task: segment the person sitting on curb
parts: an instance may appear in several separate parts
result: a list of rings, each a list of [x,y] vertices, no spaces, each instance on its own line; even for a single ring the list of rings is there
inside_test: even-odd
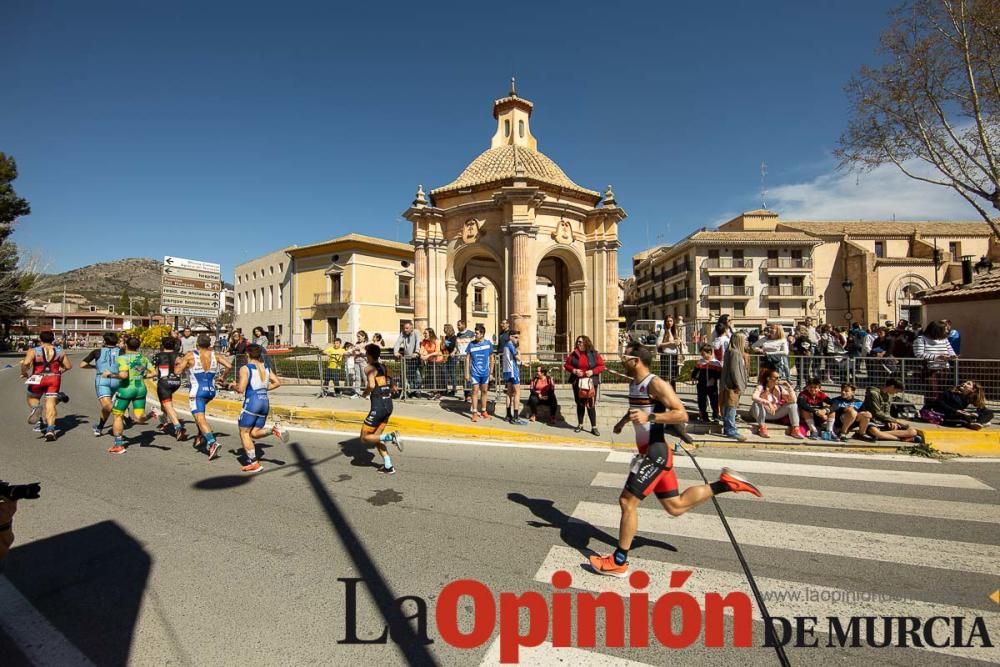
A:
[[[534,422],[537,418],[537,409],[539,404],[547,404],[549,411],[549,418],[548,423],[551,425],[556,423],[558,416],[558,406],[554,383],[548,372],[547,367],[541,366],[536,370],[536,375],[531,381],[529,398],[527,403],[530,413],[529,421]]]
[[[778,421],[787,416],[790,424],[788,435],[797,439],[805,439],[799,429],[799,417],[795,394],[790,384],[786,381],[781,379],[778,371],[774,369],[764,368],[759,375],[757,387],[752,395],[751,412],[758,425],[758,436],[765,438],[770,438],[766,421]]]
[[[855,397],[855,386],[850,383],[842,383],[840,396],[833,398],[831,402],[831,407],[835,411],[834,424],[837,435],[842,442],[848,441],[850,430],[863,414],[866,422],[871,421],[871,413],[861,412],[862,402]]]
[[[832,439],[833,414],[829,397],[822,390],[822,384],[818,376],[808,380],[804,391],[799,394],[797,401],[800,419],[807,428],[809,439],[815,439],[820,437],[820,430],[824,440]]]
[[[887,378],[882,387],[868,387],[858,420],[859,426],[859,438],[870,442],[875,440],[898,441],[905,441],[920,444],[923,440],[909,423],[892,417],[890,410],[890,406],[893,396],[904,391],[904,385],[900,380],[893,378]],[[870,414],[870,418],[865,413]]]
[[[926,406],[943,414],[945,426],[961,426],[974,430],[979,430],[993,419],[994,413],[986,407],[985,394],[983,388],[973,381],[966,381],[955,387],[942,392],[936,399],[928,400]]]

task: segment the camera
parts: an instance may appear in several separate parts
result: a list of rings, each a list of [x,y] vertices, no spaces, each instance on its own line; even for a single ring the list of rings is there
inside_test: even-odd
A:
[[[37,499],[40,497],[40,483],[35,483],[20,485],[16,485],[10,484],[0,479],[0,497],[8,500]]]

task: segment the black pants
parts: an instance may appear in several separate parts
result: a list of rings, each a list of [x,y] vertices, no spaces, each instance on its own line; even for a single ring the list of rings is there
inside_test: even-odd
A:
[[[547,398],[541,398],[537,392],[531,392],[527,402],[529,410],[531,416],[537,416],[537,409],[540,404],[548,406],[549,412],[552,419],[556,417],[558,410],[558,406],[557,399],[554,392],[550,392]]]
[[[708,417],[707,409],[709,402],[711,405],[713,419],[719,417],[719,397],[717,384],[708,385],[707,383],[699,382],[697,386],[697,399],[700,416],[704,419]]]
[[[578,424],[582,425],[584,420],[584,411],[588,415],[592,428],[596,428],[596,410],[595,406],[596,400],[596,395],[594,398],[584,399],[580,397],[578,385],[573,383],[573,391],[576,407],[577,418]]]

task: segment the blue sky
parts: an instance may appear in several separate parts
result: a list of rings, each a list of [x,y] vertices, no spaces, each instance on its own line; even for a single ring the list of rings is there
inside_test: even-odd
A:
[[[847,118],[843,85],[863,62],[871,62],[892,2],[878,0],[688,3],[507,2],[491,3],[30,2],[8,1],[0,36],[7,99],[0,107],[0,149],[19,161],[18,192],[30,200],[34,214],[20,221],[15,239],[50,272],[121,257],[175,255],[220,262],[229,277],[235,264],[284,245],[313,242],[354,231],[409,241],[410,226],[400,219],[420,182],[428,189],[447,183],[487,146],[494,130],[491,101],[506,94],[511,73],[516,73],[519,93],[536,103],[531,125],[541,151],[554,158],[574,181],[601,192],[609,182],[629,216],[620,229],[624,256],[760,206],[760,163],[768,163],[768,205],[783,215],[819,218],[975,218],[973,210],[944,190],[910,181],[887,169],[862,177],[837,172],[830,154]]]

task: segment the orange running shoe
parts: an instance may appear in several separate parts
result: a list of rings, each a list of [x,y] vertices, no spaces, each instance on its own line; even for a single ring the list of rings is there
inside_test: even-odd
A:
[[[249,464],[241,467],[241,471],[248,473],[254,473],[262,471],[263,467],[259,461],[254,461]]]
[[[724,467],[720,473],[719,481],[723,483],[733,492],[745,492],[750,493],[758,497],[762,497],[762,494],[758,488],[747,479],[739,473]]]
[[[491,416],[487,413],[489,412],[482,411],[481,414],[482,419],[486,420],[490,420]]]
[[[599,574],[623,578],[627,576],[629,568],[627,562],[621,565],[616,564],[613,555],[602,556],[594,555],[590,555],[589,560],[590,564],[594,571]]]
[[[758,428],[758,433],[759,437],[765,438],[769,438],[769,433],[767,425],[760,425]]]
[[[126,452],[126,448],[124,446],[116,444],[107,450],[110,454],[122,454]]]
[[[479,419],[479,415],[477,412],[473,411],[471,414],[471,421],[476,423]]]

